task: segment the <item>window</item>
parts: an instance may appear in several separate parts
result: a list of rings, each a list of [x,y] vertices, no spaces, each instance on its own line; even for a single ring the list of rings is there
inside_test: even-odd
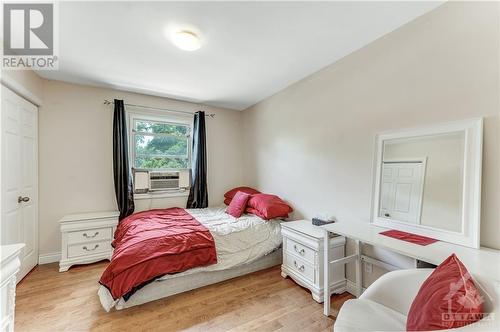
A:
[[[172,122],[156,119],[150,119],[143,117],[137,118],[131,115],[130,122],[132,124],[131,137],[131,147],[132,163],[133,167],[142,169],[169,170],[186,169],[190,167],[190,143],[191,127],[189,124]]]

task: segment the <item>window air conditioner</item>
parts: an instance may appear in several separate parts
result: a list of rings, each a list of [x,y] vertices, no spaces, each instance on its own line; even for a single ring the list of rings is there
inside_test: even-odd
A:
[[[158,191],[172,191],[190,188],[190,174],[189,170],[173,171],[152,171],[135,169],[134,172],[134,189],[136,193],[146,192],[151,191],[151,192]]]
[[[174,172],[156,171],[150,171],[149,174],[150,181],[150,185],[149,189],[150,191],[171,190],[180,190],[179,181],[179,172],[175,171]]]

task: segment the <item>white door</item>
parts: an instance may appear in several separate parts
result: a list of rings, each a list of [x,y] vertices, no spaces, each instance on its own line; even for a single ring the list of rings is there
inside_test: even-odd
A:
[[[420,224],[421,207],[423,190],[423,180],[424,171],[422,162],[384,162],[382,170],[382,180],[380,210],[380,217],[388,218],[409,223]]]
[[[1,197],[2,201],[0,230],[1,244],[26,243],[21,255],[21,268],[16,280],[20,281],[38,262],[38,163],[37,154],[38,150],[37,133],[37,107],[2,85],[1,124]]]

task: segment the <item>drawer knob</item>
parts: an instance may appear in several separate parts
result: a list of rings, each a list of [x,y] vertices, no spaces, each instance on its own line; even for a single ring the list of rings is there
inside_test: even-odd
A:
[[[294,245],[294,250],[301,255],[304,255],[305,254],[305,250],[303,248],[299,250],[297,246],[298,245]]]
[[[88,249],[87,246],[84,246],[83,249],[87,251],[92,251],[96,250],[99,246],[99,244],[96,244],[93,249]]]
[[[87,233],[83,233],[83,236],[86,238],[94,238],[99,234],[98,230],[94,235],[88,235]]]
[[[305,268],[305,266],[303,265],[299,266],[297,262],[295,261],[294,260],[294,264],[297,269],[301,272],[303,272]]]

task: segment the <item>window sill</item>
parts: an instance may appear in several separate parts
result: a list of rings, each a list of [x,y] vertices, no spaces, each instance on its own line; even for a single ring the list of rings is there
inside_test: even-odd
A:
[[[134,194],[134,200],[158,199],[162,198],[181,197],[185,197],[189,196],[189,190],[179,190],[177,191],[171,191],[165,192],[167,191],[159,192],[153,192],[141,194]]]

